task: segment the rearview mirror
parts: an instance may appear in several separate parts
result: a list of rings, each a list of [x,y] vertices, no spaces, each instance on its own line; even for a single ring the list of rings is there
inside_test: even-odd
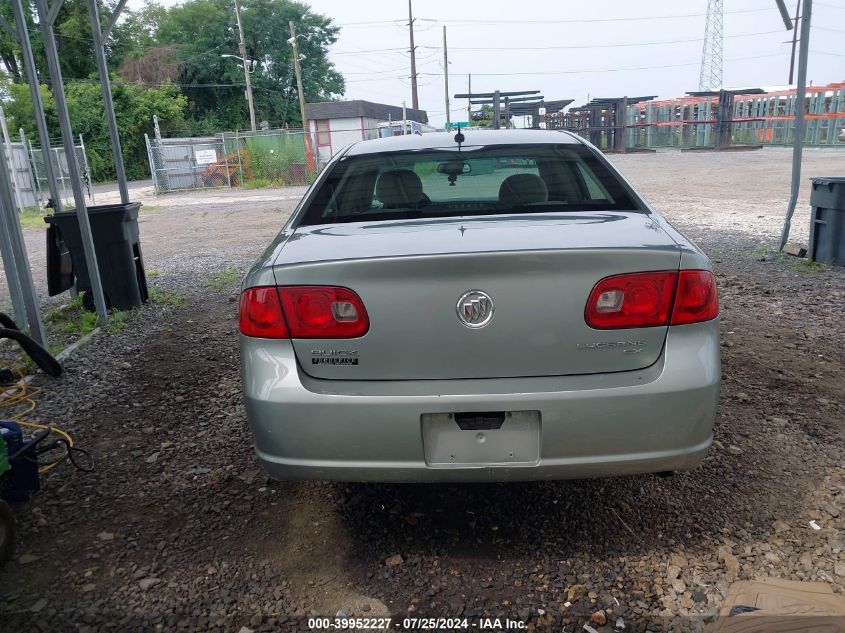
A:
[[[461,160],[452,160],[438,165],[437,169],[438,173],[446,174],[448,178],[449,186],[455,186],[457,176],[471,172],[472,168],[468,163]]]
[[[469,163],[462,161],[451,161],[439,164],[437,168],[437,172],[451,176],[455,176],[472,172],[472,168]]]

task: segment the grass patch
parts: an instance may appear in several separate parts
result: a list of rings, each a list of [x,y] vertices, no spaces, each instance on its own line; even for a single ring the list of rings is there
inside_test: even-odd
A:
[[[791,272],[802,273],[820,273],[828,270],[832,267],[828,264],[818,262],[805,258],[797,258],[781,252],[778,255],[778,259],[783,263],[785,268]]]
[[[88,311],[83,308],[81,298],[78,297],[64,306],[48,310],[44,316],[45,323],[53,326],[60,331],[68,335],[78,338],[83,336],[94,330],[98,326],[97,314]]]
[[[155,214],[163,212],[165,208],[161,206],[144,204],[141,206],[140,213],[142,215],[151,214]]]
[[[123,330],[130,319],[131,313],[128,311],[111,310],[109,316],[109,321],[105,327],[105,331],[110,334],[114,334]]]
[[[155,269],[151,269],[153,270],[146,271],[146,276],[149,278],[155,278],[160,276],[161,272]]]
[[[44,217],[49,214],[39,207],[35,206],[25,208],[18,216],[20,221],[21,227],[25,229],[47,228],[47,225],[44,221]]]
[[[206,281],[205,286],[219,290],[223,289],[231,284],[240,280],[242,276],[242,272],[238,269],[233,267],[227,267],[219,271],[215,272],[210,280]]]
[[[764,244],[759,244],[748,253],[748,257],[752,259],[761,260],[768,257],[772,254],[774,249],[770,245]]]
[[[180,307],[185,304],[187,300],[187,296],[185,293],[159,289],[157,288],[149,288],[149,298],[152,303],[172,307]]]
[[[254,178],[250,180],[243,183],[243,189],[262,189],[269,188],[273,187],[273,183],[269,179],[263,178]]]

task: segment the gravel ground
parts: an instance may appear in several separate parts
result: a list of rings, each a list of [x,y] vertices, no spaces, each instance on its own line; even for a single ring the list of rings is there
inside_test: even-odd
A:
[[[45,478],[43,492],[17,510],[21,532],[16,559],[0,572],[0,622],[4,631],[307,630],[307,615],[511,616],[548,630],[579,630],[585,621],[606,632],[622,617],[627,630],[701,630],[734,580],[769,576],[829,582],[841,594],[845,588],[845,381],[845,273],[772,254],[788,192],[789,151],[769,149],[751,153],[627,155],[612,159],[669,219],[714,257],[722,302],[724,382],[714,448],[701,468],[669,478],[645,476],[599,480],[521,484],[405,485],[270,482],[255,464],[241,403],[237,366],[235,306],[238,283],[217,272],[246,268],[280,226],[302,192],[242,192],[160,198],[141,224],[144,254],[160,299],[137,312],[123,331],[100,335],[67,363],[67,375],[59,380],[36,378],[43,388],[32,420],[58,423],[98,457],[98,471],[86,476],[65,465]],[[845,152],[808,151],[804,177],[845,173]],[[806,235],[806,195],[800,205],[794,235]]]

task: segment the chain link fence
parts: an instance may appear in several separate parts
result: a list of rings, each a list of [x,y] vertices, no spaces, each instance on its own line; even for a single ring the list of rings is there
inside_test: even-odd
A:
[[[61,199],[63,208],[75,208],[70,173],[67,155],[63,147],[51,147],[46,153],[39,147],[31,142],[26,141],[32,178],[35,184],[35,188],[39,206],[45,207],[50,197],[50,190],[47,176],[46,163],[47,157],[51,160],[57,184],[58,194]],[[84,142],[81,136],[80,143],[73,148],[83,190],[90,204],[96,204]]]
[[[241,187],[249,188],[306,185],[313,181],[317,170],[310,148],[310,138],[301,131],[281,130],[270,130],[251,133],[225,132],[209,137],[165,138],[145,138],[156,193],[205,189]]]

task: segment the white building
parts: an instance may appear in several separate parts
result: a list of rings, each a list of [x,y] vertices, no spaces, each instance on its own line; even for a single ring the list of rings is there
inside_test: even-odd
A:
[[[312,135],[316,142],[317,155],[321,163],[326,161],[335,153],[347,145],[356,141],[379,138],[378,124],[387,121],[401,121],[403,117],[403,107],[370,102],[362,100],[337,101],[306,104],[306,114]],[[428,120],[426,111],[406,108],[405,113],[407,120],[427,124]]]

